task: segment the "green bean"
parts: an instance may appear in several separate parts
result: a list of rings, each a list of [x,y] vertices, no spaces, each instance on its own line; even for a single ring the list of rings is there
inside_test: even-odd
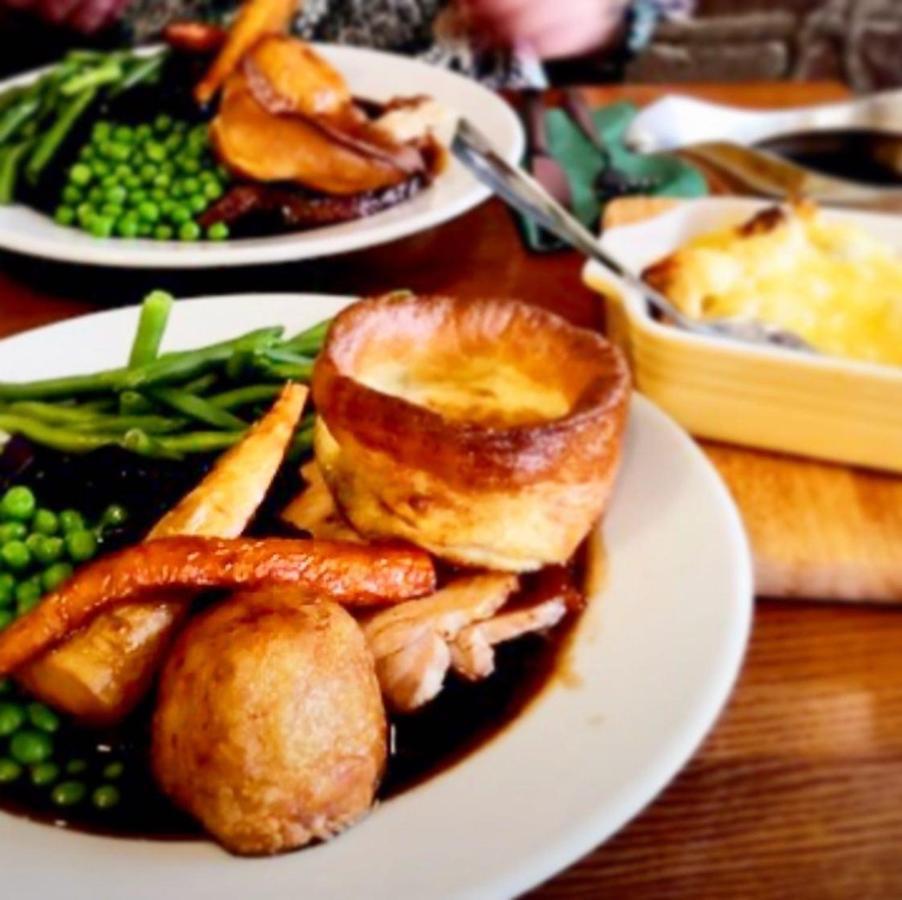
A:
[[[244,430],[247,426],[246,422],[234,415],[202,398],[176,388],[159,387],[151,390],[150,394],[152,398],[168,406],[185,415],[211,426],[231,430]]]
[[[282,345],[282,349],[291,350],[309,356],[314,356],[320,351],[332,319],[327,319],[301,332],[285,341]]]
[[[182,385],[182,389],[192,394],[201,395],[211,388],[218,380],[216,373],[210,372],[192,380]]]
[[[125,415],[138,415],[150,413],[155,409],[154,404],[147,398],[138,392],[130,390],[126,390],[119,394],[119,400],[118,402],[120,414]]]
[[[119,443],[120,439],[118,435],[97,433],[76,432],[33,420],[22,416],[0,413],[0,430],[13,434],[19,434],[38,444],[67,453],[83,453],[105,446]]]
[[[208,399],[211,404],[222,409],[233,409],[252,404],[267,401],[276,397],[281,391],[281,385],[259,384],[245,386],[211,396]]]
[[[26,176],[32,184],[36,184],[44,170],[60,148],[63,142],[75,124],[93,102],[96,96],[96,90],[91,89],[80,94],[62,111],[53,124],[41,137],[26,167]]]
[[[71,424],[70,430],[80,433],[124,433],[134,428],[138,428],[153,434],[167,434],[177,432],[185,426],[186,420],[182,418],[168,417],[157,415],[147,414],[143,415],[97,416],[90,420]]]
[[[194,350],[165,354],[150,364],[132,370],[121,368],[102,371],[86,375],[67,376],[30,382],[0,382],[0,400],[30,400],[104,393],[121,389],[132,389],[191,377],[212,366],[224,362],[234,352],[241,352],[243,348],[264,344],[280,337],[282,330],[279,326],[259,329],[234,339]]]
[[[0,150],[0,205],[6,205],[13,202],[15,198],[15,187],[21,162],[31,147],[31,141],[24,141],[18,144]]]
[[[261,360],[257,366],[259,372],[269,377],[282,381],[296,381],[304,383],[309,382],[312,375],[313,363],[302,364],[284,363]]]
[[[94,64],[104,61],[108,58],[109,54],[101,51],[87,49],[77,48],[67,52],[64,58],[65,62]]]
[[[119,383],[124,387],[133,389],[189,379],[206,371],[212,366],[227,361],[233,353],[239,353],[246,349],[253,350],[271,343],[281,336],[283,329],[279,327],[270,327],[255,330],[237,338],[194,350],[178,352],[163,355],[158,360],[134,370],[127,370],[119,377]],[[0,384],[0,399],[3,395],[4,385]]]
[[[0,116],[20,100],[26,92],[26,87],[20,86],[9,89],[0,95]]]
[[[188,454],[217,452],[232,446],[241,439],[242,433],[237,431],[191,432],[180,435],[152,436],[138,430],[133,430],[125,435],[123,446],[132,452],[151,457],[179,459]]]
[[[107,61],[102,65],[74,75],[62,83],[59,90],[62,95],[68,97],[74,96],[88,90],[94,90],[98,87],[118,81],[122,78],[122,68],[116,61]]]
[[[110,96],[116,96],[129,90],[137,85],[151,81],[161,72],[167,54],[162,52],[151,56],[136,59],[115,87],[111,91]]]
[[[305,417],[292,441],[286,454],[287,459],[291,462],[295,462],[309,453],[313,445],[314,416]]]
[[[143,301],[137,330],[134,339],[128,363],[129,368],[139,367],[152,362],[158,358],[159,350],[174,301],[172,294],[157,290],[150,293]]]
[[[0,119],[0,145],[5,143],[28,121],[38,113],[42,105],[40,95],[27,93],[19,103],[7,109]]]

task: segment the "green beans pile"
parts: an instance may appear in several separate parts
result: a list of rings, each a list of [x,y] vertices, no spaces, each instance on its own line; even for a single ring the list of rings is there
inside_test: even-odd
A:
[[[79,757],[64,759],[56,738],[62,723],[60,717],[48,707],[17,692],[9,679],[1,679],[0,684],[0,787],[27,782],[37,790],[46,791],[52,804],[60,808],[74,807],[89,800],[96,810],[109,810],[119,805],[121,794],[116,784],[123,776],[125,769],[122,762],[103,758],[88,760]],[[98,782],[92,786],[85,779],[95,776]]]
[[[0,629],[4,628],[16,618],[32,609],[44,594],[54,590],[72,574],[74,566],[92,559],[96,554],[105,530],[122,524],[127,514],[120,505],[109,506],[95,526],[89,526],[80,512],[69,509],[57,512],[38,506],[34,494],[27,486],[10,487],[0,498]]]
[[[222,240],[230,236],[227,224],[219,222],[203,230],[195,219],[223,194],[228,180],[228,172],[217,165],[210,151],[206,124],[192,125],[161,113],[152,123],[133,126],[101,120],[94,124],[89,141],[80,150],[77,160],[71,167],[54,217],[59,224],[79,227],[97,237],[176,239],[188,241],[200,239]]]
[[[287,339],[281,327],[260,328],[235,338],[195,349],[160,354],[160,347],[174,300],[170,295],[156,290],[145,299],[127,365],[90,374],[26,382],[0,382],[0,432],[21,435],[35,443],[68,453],[81,453],[112,445],[148,457],[180,459],[187,454],[218,452],[238,442],[248,427],[269,406],[287,380],[309,384],[315,357],[320,349],[329,324],[328,320]],[[312,441],[312,416],[303,419],[291,451],[294,457],[309,451]]]
[[[166,51],[148,56],[139,56],[129,52],[106,53],[90,51],[72,51],[46,74],[30,84],[13,87],[0,95],[0,204],[12,203],[18,197],[23,179],[31,186],[38,185],[51,169],[67,139],[81,122],[106,99],[141,85],[154,82],[158,79],[166,57]]]

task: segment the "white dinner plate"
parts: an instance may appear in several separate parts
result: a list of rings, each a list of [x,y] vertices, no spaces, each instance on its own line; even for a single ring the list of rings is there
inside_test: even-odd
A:
[[[623,465],[612,506],[594,540],[605,547],[607,574],[576,629],[567,660],[567,677],[554,680],[510,727],[454,767],[376,808],[366,820],[330,843],[269,859],[237,859],[208,841],[158,842],[107,838],[60,830],[0,813],[0,869],[7,896],[129,900],[191,897],[195,900],[285,900],[298,897],[385,900],[511,897],[559,871],[612,834],[646,805],[687,761],[717,717],[737,676],[749,632],[752,589],[748,549],[737,512],[715,470],[689,438],[649,402],[636,395],[628,424]],[[99,364],[124,364],[137,318],[135,307],[89,315],[0,341],[0,380],[18,380],[96,370]],[[338,311],[349,299],[309,295],[246,295],[178,302],[166,339],[169,348],[187,348],[276,322],[298,330]]]
[[[216,242],[157,241],[141,239],[98,239],[82,231],[59,226],[46,214],[22,205],[0,206],[0,248],[31,255],[82,264],[144,268],[195,268],[274,263],[333,255],[384,243],[430,228],[469,210],[489,196],[490,191],[478,182],[453,158],[431,186],[407,202],[377,214],[351,222],[300,232]],[[344,75],[353,94],[380,101],[403,95],[428,95],[465,116],[490,138],[497,151],[510,162],[518,162],[523,152],[523,133],[518,118],[506,102],[476,81],[415,59],[367,49],[329,45],[316,45],[317,49]],[[35,79],[37,72],[0,82],[0,90]]]

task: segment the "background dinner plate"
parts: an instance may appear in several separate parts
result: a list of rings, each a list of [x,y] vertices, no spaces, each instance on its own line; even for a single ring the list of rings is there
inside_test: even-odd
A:
[[[156,241],[139,239],[98,239],[76,229],[60,227],[45,214],[21,205],[0,206],[0,248],[62,261],[121,267],[188,268],[271,263],[333,255],[383,243],[424,230],[459,215],[485,199],[491,193],[479,183],[454,159],[431,187],[409,201],[367,218],[304,232],[217,242]],[[383,101],[399,95],[430,95],[452,110],[461,111],[485,133],[502,156],[514,163],[523,153],[523,135],[519,120],[506,102],[474,80],[413,59],[367,49],[317,44],[317,49],[345,76],[354,95]],[[0,83],[0,93],[9,86],[35,79],[35,72]]]
[[[736,510],[718,476],[688,437],[639,395],[633,403],[616,495],[601,531],[593,538],[606,552],[606,575],[576,630],[564,672],[507,730],[455,767],[375,809],[364,822],[330,843],[270,859],[235,859],[210,842],[159,842],[113,839],[63,831],[0,813],[0,869],[8,896],[65,897],[71,900],[179,897],[215,900],[258,898],[486,898],[513,896],[560,870],[613,833],[648,803],[687,760],[716,718],[738,672],[751,620],[751,580],[748,550]],[[124,364],[137,318],[135,307],[66,321],[0,342],[0,379],[23,379],[95,370],[99,364]],[[179,302],[174,312],[166,346],[183,349],[275,322],[297,330],[339,310],[349,299],[307,295],[247,295]]]

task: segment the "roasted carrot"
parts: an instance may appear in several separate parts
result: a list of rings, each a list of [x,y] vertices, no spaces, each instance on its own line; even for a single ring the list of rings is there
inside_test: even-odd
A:
[[[37,607],[0,632],[0,675],[8,674],[71,635],[99,613],[123,601],[136,601],[163,588],[203,588],[254,589],[281,585],[296,587],[299,604],[322,598],[351,606],[375,606],[426,595],[435,588],[435,572],[430,556],[421,549],[395,546],[369,546],[340,542],[271,538],[255,539],[247,538],[227,539],[184,536],[151,540],[112,554],[82,568],[57,591],[46,596]]]

